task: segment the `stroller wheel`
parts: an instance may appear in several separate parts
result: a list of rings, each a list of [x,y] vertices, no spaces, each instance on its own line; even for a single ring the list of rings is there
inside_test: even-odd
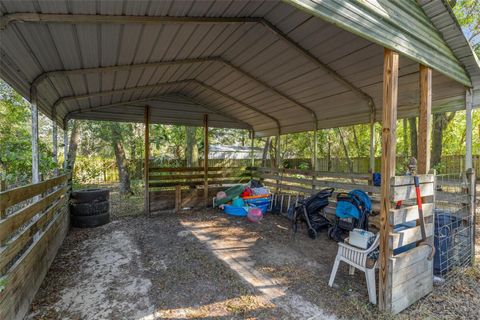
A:
[[[334,238],[333,239],[333,234],[335,230],[335,226],[333,226],[329,228],[327,234],[329,239],[333,240]]]
[[[316,239],[317,235],[317,231],[315,229],[311,228],[309,228],[308,233],[310,238],[312,239]]]

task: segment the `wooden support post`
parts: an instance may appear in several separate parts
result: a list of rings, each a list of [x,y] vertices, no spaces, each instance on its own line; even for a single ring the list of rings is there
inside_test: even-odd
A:
[[[465,135],[466,150],[465,167],[468,171],[468,169],[473,168],[472,151],[472,113],[474,96],[473,95],[473,90],[466,90],[465,100],[466,120],[466,137]]]
[[[144,112],[145,134],[145,138],[144,136],[145,142],[144,168],[145,190],[145,202],[144,206],[145,210],[145,213],[150,214],[150,208],[149,185],[149,167],[150,149],[149,132],[150,110],[150,106],[145,106]]]
[[[180,185],[176,185],[175,194],[175,211],[176,213],[180,212],[181,208],[181,187]]]
[[[52,156],[55,167],[54,169],[54,173],[55,177],[59,173],[58,168],[58,130],[56,121],[55,116],[53,116],[52,125],[52,150],[53,156]]]
[[[386,304],[389,304],[391,293],[391,282],[389,270],[388,258],[393,254],[389,244],[390,225],[388,219],[388,215],[391,208],[390,193],[391,195],[391,177],[395,176],[396,152],[396,131],[398,84],[398,71],[399,57],[397,53],[389,49],[385,49],[384,56],[383,89],[382,135],[382,151],[381,174],[381,214],[380,243],[380,268],[379,277],[380,281],[379,288],[379,306],[381,310],[385,310],[390,307]]]
[[[205,206],[206,208],[209,202],[208,199],[208,154],[209,144],[208,133],[209,135],[208,126],[208,114],[205,114],[204,117],[204,198]]]
[[[36,95],[35,93],[31,102],[31,116],[32,126],[31,124],[32,131],[31,135],[32,151],[32,183],[37,183],[40,181],[39,176],[39,144],[38,121],[38,111]]]
[[[418,174],[428,174],[430,170],[430,154],[431,124],[432,90],[432,70],[426,66],[420,65],[420,100],[419,115],[417,152],[418,156],[417,163],[417,170]]]

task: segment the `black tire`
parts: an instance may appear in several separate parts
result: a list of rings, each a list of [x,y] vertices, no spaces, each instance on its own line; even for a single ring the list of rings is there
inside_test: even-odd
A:
[[[97,215],[109,212],[109,201],[100,201],[102,202],[80,203],[72,203],[70,206],[70,211],[71,215],[76,216],[86,216]]]
[[[72,226],[80,228],[91,228],[100,226],[105,224],[109,222],[110,220],[110,215],[107,211],[107,213],[97,215],[85,216],[71,216],[71,222]]]
[[[71,193],[70,201],[73,203],[86,203],[97,202],[108,201],[109,199],[109,190],[107,189],[85,189],[83,190],[75,191]]]
[[[316,239],[317,235],[317,231],[315,229],[311,228],[308,230],[308,234],[311,239]]]

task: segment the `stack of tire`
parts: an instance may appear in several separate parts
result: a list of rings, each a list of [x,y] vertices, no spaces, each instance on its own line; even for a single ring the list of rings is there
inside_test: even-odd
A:
[[[70,199],[70,214],[72,226],[82,228],[90,228],[104,225],[110,221],[109,189],[85,189],[72,192]]]

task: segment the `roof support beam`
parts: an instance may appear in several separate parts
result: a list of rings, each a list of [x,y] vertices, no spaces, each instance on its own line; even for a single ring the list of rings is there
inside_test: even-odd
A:
[[[295,99],[275,88],[251,74],[243,70],[239,67],[220,57],[213,57],[211,58],[185,59],[179,60],[164,61],[138,64],[119,65],[115,66],[98,67],[79,69],[65,70],[61,70],[46,72],[36,77],[32,84],[32,89],[38,90],[38,88],[43,81],[50,78],[58,76],[64,76],[79,75],[97,73],[112,72],[128,70],[139,68],[166,66],[210,62],[217,62],[239,73],[253,81],[301,108],[309,113],[312,117],[314,121],[313,131],[316,128],[318,121],[316,114],[312,109],[299,102]],[[63,101],[54,104],[53,109],[54,113],[59,103],[60,105]]]
[[[248,130],[253,130],[253,126],[244,121],[235,118],[231,116],[226,113],[216,109],[216,108],[210,106],[200,102],[193,98],[183,94],[178,94],[178,95],[187,100],[188,100],[193,103],[201,106],[208,110],[212,111],[212,112],[237,122],[241,123],[245,125],[250,129]]]
[[[338,82],[353,92],[366,102],[372,113],[374,114],[375,108],[373,98],[338,73],[291,39],[287,34],[283,32],[274,25],[265,19],[260,17],[241,17],[237,18],[233,17],[179,17],[157,16],[123,16],[101,15],[52,14],[24,13],[12,13],[0,17],[0,30],[6,29],[9,24],[15,22],[46,23],[58,23],[79,24],[83,23],[120,24],[128,24],[132,23],[137,24],[225,24],[248,23],[259,23],[268,29],[287,43],[298,52],[318,66],[325,72]]]
[[[162,95],[141,99],[134,100],[115,103],[110,104],[91,107],[79,110],[70,111],[63,117],[66,119],[71,119],[74,115],[79,114],[86,112],[90,112],[95,111],[106,108],[113,107],[121,106],[139,103],[145,103],[153,101],[162,97]],[[192,98],[185,95],[176,93],[176,95],[180,96],[185,99],[188,100],[192,103],[199,105],[212,112],[229,119],[233,121],[244,125],[251,130],[252,126],[248,123],[244,121],[235,118],[227,114],[205,104],[199,102]],[[150,105],[151,109],[153,107]]]
[[[281,128],[279,120],[272,116],[223,92],[196,79],[189,79],[185,80],[160,83],[153,85],[142,86],[123,89],[106,91],[74,96],[63,97],[57,100],[54,104],[54,108],[56,108],[61,104],[70,101],[74,101],[96,97],[99,97],[112,94],[133,92],[139,90],[154,89],[172,85],[193,83],[211,91],[232,101],[261,115],[266,117],[275,122],[279,132],[281,131]],[[123,105],[133,103],[132,101],[128,101],[110,105],[108,106]],[[64,118],[68,118],[73,112],[81,112],[81,110],[75,110],[68,113]],[[151,100],[151,97],[148,97],[139,102]],[[98,107],[104,107],[103,105]]]
[[[196,80],[191,80],[195,83],[217,94],[235,102],[235,103],[239,104],[268,118],[275,122],[277,126],[279,134],[281,134],[281,126],[279,120],[269,114],[262,111],[231,96],[215,88],[200,81]]]

